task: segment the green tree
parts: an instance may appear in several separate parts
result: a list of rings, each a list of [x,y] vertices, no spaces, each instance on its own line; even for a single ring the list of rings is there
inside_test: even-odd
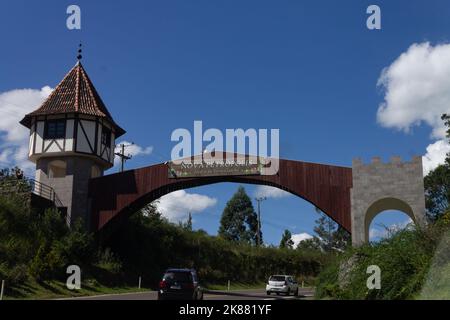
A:
[[[309,250],[316,251],[320,250],[320,242],[318,241],[313,237],[313,238],[302,240],[304,241],[300,241],[296,248],[296,250],[300,251]]]
[[[159,219],[163,216],[162,215],[159,211],[158,208],[159,200],[156,200],[144,206],[140,211],[141,215],[148,217],[151,217]]]
[[[247,194],[244,188],[240,186],[234,195],[227,203],[222,214],[219,231],[218,232],[219,236],[227,240],[237,242],[242,242],[256,244],[258,240],[257,233],[257,216],[250,198]],[[262,244],[262,234],[260,230],[260,238]]]
[[[449,207],[450,191],[450,165],[448,159],[447,159],[445,164],[440,165],[429,173],[424,179],[425,192],[426,202],[427,216],[433,221],[437,220]]]
[[[430,172],[424,179],[427,215],[433,222],[441,216],[449,209],[450,189],[450,155],[447,153],[445,163],[440,165]],[[443,114],[441,118],[447,128],[446,133],[447,138],[450,139],[450,115]]]
[[[180,221],[178,225],[181,228],[187,231],[192,231],[192,216],[190,212],[189,212],[187,221],[185,222]]]
[[[191,212],[189,212],[188,219],[185,225],[185,229],[189,231],[192,231],[193,229],[192,220],[192,216]]]
[[[343,251],[350,245],[351,241],[351,236],[344,228],[340,226],[333,220],[317,208],[316,209],[320,216],[316,221],[316,225],[314,228],[315,235],[313,241],[316,247],[326,252],[339,251]],[[307,243],[311,247],[311,243]]]
[[[292,239],[292,233],[288,230],[286,229],[283,234],[281,239],[279,247],[281,248],[285,248],[292,249],[294,244],[293,240]]]
[[[327,215],[320,212],[320,217],[315,221],[316,225],[314,228],[315,235],[314,238],[316,242],[318,242],[320,248],[326,252],[332,251],[333,247],[333,238],[334,238],[333,234],[335,230],[336,225],[334,221],[329,217]]]

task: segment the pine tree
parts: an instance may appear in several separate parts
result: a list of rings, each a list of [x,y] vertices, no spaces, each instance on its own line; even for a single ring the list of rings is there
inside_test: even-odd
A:
[[[286,229],[283,234],[280,243],[279,247],[281,248],[285,248],[292,249],[294,244],[293,240],[292,239],[292,233],[288,230]]]
[[[189,212],[188,219],[185,225],[185,229],[189,231],[192,231],[193,226],[192,223],[192,216],[191,212]]]
[[[219,231],[218,234],[225,239],[237,242],[244,242],[253,244],[257,244],[257,216],[250,198],[247,194],[244,188],[240,186],[234,195],[227,203],[222,214]],[[262,233],[260,232],[261,240],[262,238]]]
[[[313,239],[317,246],[326,252],[336,251],[341,251],[347,248],[351,241],[351,238],[349,233],[328,216],[316,208],[316,210],[320,215],[319,219],[316,220],[316,225],[314,228],[315,235]]]

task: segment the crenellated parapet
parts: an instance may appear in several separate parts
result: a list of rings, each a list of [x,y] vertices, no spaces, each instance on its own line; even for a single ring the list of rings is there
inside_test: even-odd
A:
[[[392,156],[388,162],[383,162],[381,157],[376,156],[372,158],[370,163],[364,163],[361,158],[357,158],[353,159],[352,164],[353,169],[365,168],[369,168],[382,167],[387,168],[391,166],[395,166],[395,168],[399,168],[406,167],[413,168],[417,169],[418,167],[422,167],[422,156],[413,156],[410,161],[402,161],[402,158],[399,156]]]

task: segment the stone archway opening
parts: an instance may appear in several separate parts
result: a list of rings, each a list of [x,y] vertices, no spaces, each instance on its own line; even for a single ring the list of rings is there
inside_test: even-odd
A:
[[[402,213],[399,215],[411,220],[402,219],[407,222],[412,221],[415,225],[417,220],[414,212],[410,205],[409,205],[404,201],[397,198],[387,197],[378,200],[368,207],[365,216],[365,240],[367,244],[371,237],[371,227],[373,224],[374,220],[382,215],[386,216],[389,214]],[[385,230],[385,232],[394,231],[406,227],[407,223],[403,222],[398,222],[395,226],[390,228],[392,230]]]

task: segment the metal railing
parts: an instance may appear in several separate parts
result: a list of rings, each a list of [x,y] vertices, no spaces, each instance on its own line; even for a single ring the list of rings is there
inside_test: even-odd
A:
[[[54,202],[56,207],[60,207],[63,205],[62,204],[56,193],[53,188],[36,180],[31,178],[27,178],[30,184],[31,188],[31,192],[37,195],[47,199],[53,202]]]
[[[17,179],[13,178],[0,181],[0,193],[18,193],[16,194],[32,193],[41,197],[49,200],[53,202],[56,207],[63,207],[62,203],[56,194],[53,188],[36,180],[32,178],[26,177],[21,178],[23,179]]]

